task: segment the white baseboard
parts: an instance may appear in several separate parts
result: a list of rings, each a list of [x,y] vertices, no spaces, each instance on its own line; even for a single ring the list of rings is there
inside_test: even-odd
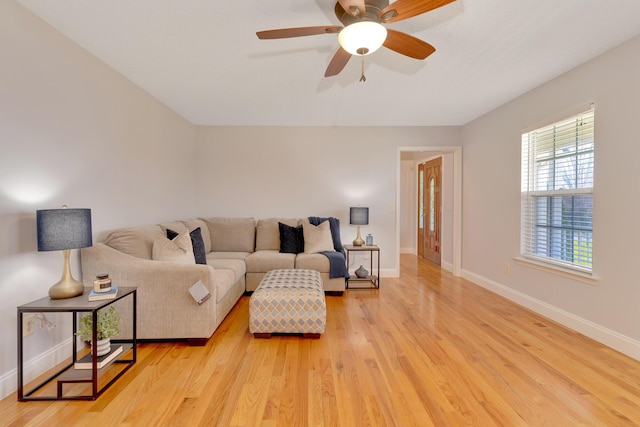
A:
[[[400,250],[400,254],[406,254],[417,255],[417,252],[415,247],[401,247]]]
[[[488,290],[506,298],[535,312],[582,334],[635,359],[640,361],[640,342],[588,320],[539,300],[520,292],[467,270],[462,270],[462,277]]]
[[[452,263],[441,260],[441,268],[449,272],[452,272],[453,270],[453,265]]]
[[[399,273],[398,270],[394,269],[381,269],[380,272],[380,276],[383,278],[397,278],[399,277]]]
[[[72,355],[72,338],[70,338],[43,353],[24,363],[23,376],[25,384],[34,379],[46,371],[54,367]],[[17,391],[17,368],[8,372],[0,378],[0,400]]]

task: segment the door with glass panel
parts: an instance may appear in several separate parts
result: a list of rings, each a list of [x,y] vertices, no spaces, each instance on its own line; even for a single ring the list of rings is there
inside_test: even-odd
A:
[[[418,165],[418,255],[438,265],[441,264],[440,232],[441,214],[441,158],[437,158]]]

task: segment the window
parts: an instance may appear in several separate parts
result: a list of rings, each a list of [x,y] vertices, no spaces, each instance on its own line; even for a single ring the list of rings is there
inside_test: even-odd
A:
[[[421,167],[419,170],[419,185],[418,196],[419,200],[418,203],[419,215],[418,213],[419,228],[421,231],[424,227],[424,171]]]
[[[522,135],[521,220],[521,253],[524,257],[590,273],[592,269],[593,203],[594,165],[594,109],[563,121],[526,133]]]
[[[436,197],[435,190],[435,179],[431,176],[429,183],[429,192],[430,204],[429,209],[430,213],[429,222],[429,231],[434,233],[435,229],[435,218],[436,214],[435,207],[435,201]]]

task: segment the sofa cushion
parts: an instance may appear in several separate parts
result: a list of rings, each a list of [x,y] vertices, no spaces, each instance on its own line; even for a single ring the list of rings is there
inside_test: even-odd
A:
[[[205,248],[201,232],[201,228],[198,227],[193,230],[189,232],[193,250],[195,262],[197,264],[207,264]],[[171,229],[166,229],[166,237],[172,240],[177,237],[179,233]]]
[[[234,279],[235,274],[233,270],[227,269],[217,269],[215,276],[216,296],[216,302],[219,302],[226,297],[227,293],[231,290],[236,282]]]
[[[308,254],[306,253],[302,253],[297,255],[295,263],[295,269],[308,269],[317,271],[321,273],[330,273],[330,264],[329,260],[325,255],[317,253]]]
[[[161,223],[159,224],[165,233],[166,235],[166,231],[170,229],[175,231],[175,232],[179,233],[189,229],[180,221],[172,221],[174,222],[169,222]]]
[[[185,229],[172,240],[162,235],[158,235],[155,237],[152,249],[152,258],[153,260],[170,262],[178,264],[195,264],[195,260],[190,236],[188,230]]]
[[[216,272],[220,269],[230,270],[234,272],[234,283],[242,279],[246,272],[246,265],[244,261],[239,259],[219,259],[207,258],[207,264],[213,267]]]
[[[280,246],[279,251],[282,253],[291,253],[296,254],[304,252],[304,243],[303,226],[301,225],[294,227],[279,222]]]
[[[298,225],[299,221],[297,218],[268,218],[266,219],[258,219],[256,226],[256,240],[255,249],[256,251],[263,250],[279,250],[281,243],[280,239],[279,222],[290,226],[294,226]]]
[[[247,272],[267,272],[274,269],[293,269],[295,265],[295,254],[281,253],[276,250],[265,250],[255,252],[249,255],[245,260]]]
[[[129,255],[139,258],[152,260],[152,249],[155,237],[159,235],[164,237],[164,233],[162,229],[159,225],[149,225],[145,226],[124,228],[113,231],[106,239],[104,243],[112,248]]]
[[[228,252],[253,252],[255,247],[255,218],[212,217],[208,218],[201,218],[207,225],[210,233],[211,243],[211,252],[217,252],[225,251]]]
[[[252,253],[246,252],[209,252],[207,256],[208,261],[212,259],[234,259],[243,260]]]
[[[205,253],[211,252],[211,239],[208,227],[205,222],[199,219],[194,219],[190,220],[185,220],[181,221],[191,232],[200,226],[203,241],[204,243]]]
[[[329,221],[325,221],[317,226],[313,225],[306,218],[302,223],[303,227],[304,241],[304,253],[316,253],[324,251],[334,251],[334,246]]]

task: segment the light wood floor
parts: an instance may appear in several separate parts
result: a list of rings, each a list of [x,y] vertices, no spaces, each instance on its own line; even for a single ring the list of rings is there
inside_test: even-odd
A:
[[[640,363],[471,284],[410,255],[401,256],[401,279],[383,279],[380,290],[350,290],[341,297],[327,297],[327,330],[319,340],[280,335],[267,340],[255,340],[248,332],[248,297],[243,297],[205,347],[190,347],[183,343],[140,344],[138,363],[95,402],[17,402],[14,394],[0,402],[0,425],[93,426],[257,426],[461,426],[611,426],[640,425]]]

